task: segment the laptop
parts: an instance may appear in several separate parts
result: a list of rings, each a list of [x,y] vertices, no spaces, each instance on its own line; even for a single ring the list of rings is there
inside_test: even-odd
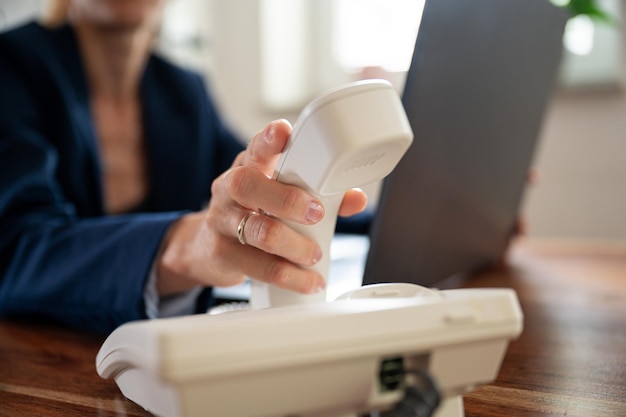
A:
[[[386,282],[409,282],[428,286],[454,275],[469,273],[497,261],[503,254],[515,227],[544,114],[560,63],[563,31],[569,14],[545,0],[427,0],[403,94],[403,102],[414,133],[414,143],[396,169],[384,182],[380,204],[370,234],[371,243],[364,271],[363,284]]]
[[[455,275],[470,273],[499,259],[506,247],[517,219],[543,118],[560,62],[563,30],[569,15],[546,0],[427,0],[402,98],[414,135],[414,142],[397,167],[385,180],[369,236],[337,236],[331,249],[331,267],[328,290],[329,300],[362,284],[390,282],[406,282],[429,286]],[[236,289],[220,289],[215,296],[245,299],[248,293],[245,287]]]

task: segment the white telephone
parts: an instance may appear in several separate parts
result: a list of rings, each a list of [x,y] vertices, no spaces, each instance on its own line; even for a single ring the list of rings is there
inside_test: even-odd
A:
[[[522,328],[522,314],[515,293],[506,289],[436,291],[409,284],[380,284],[358,288],[331,302],[323,302],[325,295],[305,296],[254,283],[251,299],[253,309],[222,314],[139,321],[122,325],[107,338],[96,357],[97,372],[104,378],[114,378],[124,395],[158,416],[277,417],[336,417],[391,408],[404,397],[405,389],[415,383],[410,372],[424,371],[433,377],[443,401],[436,412],[436,417],[463,417],[462,394],[496,377],[509,340],[518,336]],[[279,181],[296,184],[317,195],[325,203],[326,219],[314,226],[292,226],[316,239],[327,255],[335,224],[337,210],[345,190],[380,179],[391,171],[411,143],[412,133],[398,96],[389,83],[378,81],[352,83],[315,100],[305,109],[295,125],[292,139],[278,164],[275,177]],[[319,263],[316,267],[323,276],[327,277],[328,263]]]

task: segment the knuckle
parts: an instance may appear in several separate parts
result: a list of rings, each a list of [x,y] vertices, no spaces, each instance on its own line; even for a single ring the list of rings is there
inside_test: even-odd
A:
[[[251,177],[246,169],[242,167],[238,167],[229,171],[225,178],[225,187],[227,192],[232,198],[237,199],[243,196],[247,195],[248,191],[251,186]]]
[[[285,288],[288,284],[290,280],[290,274],[288,269],[285,263],[278,261],[269,262],[266,266],[266,274],[267,282],[278,287]]]
[[[219,178],[217,178],[212,181],[210,190],[212,195],[216,195],[219,189]]]
[[[231,174],[237,168],[230,168],[214,179],[211,184],[211,191],[212,195],[224,194],[225,184],[228,184],[229,178]]]
[[[280,237],[284,228],[283,223],[266,218],[261,218],[261,216],[254,216],[259,218],[255,219],[252,230],[254,238],[258,241],[261,246],[270,249],[274,249],[280,241]]]
[[[214,195],[218,195],[218,194],[220,191],[220,187],[223,181],[223,178],[221,177],[217,177],[211,184],[211,194]]]
[[[300,194],[296,189],[291,188],[286,190],[280,201],[282,212],[292,212],[298,205]]]

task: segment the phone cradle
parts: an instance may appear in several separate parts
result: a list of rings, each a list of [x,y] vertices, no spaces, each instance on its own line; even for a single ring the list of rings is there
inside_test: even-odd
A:
[[[411,384],[410,378],[395,379],[395,385],[381,376],[381,369],[391,361],[404,370],[417,369],[429,373],[437,384],[443,400],[436,417],[463,417],[461,395],[477,386],[495,380],[509,341],[518,336],[522,329],[522,314],[514,291],[507,289],[472,289],[437,291],[415,288],[414,295],[406,296],[391,283],[364,289],[377,291],[372,297],[349,295],[333,302],[281,307],[261,310],[245,310],[213,316],[205,315],[133,322],[122,325],[107,338],[96,358],[97,372],[104,378],[114,378],[124,395],[156,415],[176,417],[226,416],[231,417],[332,417],[388,409],[403,398],[405,384]]]

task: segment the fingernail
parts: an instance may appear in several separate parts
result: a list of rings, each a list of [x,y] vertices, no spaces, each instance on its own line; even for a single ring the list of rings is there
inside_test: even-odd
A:
[[[326,284],[322,279],[318,284],[312,291],[312,293],[319,293],[325,290],[326,286]]]
[[[312,223],[316,223],[322,219],[324,215],[324,208],[319,203],[315,202],[311,202],[308,208],[305,216],[307,221]]]
[[[314,264],[320,261],[323,255],[322,250],[318,247],[315,252],[313,256],[312,263]]]

